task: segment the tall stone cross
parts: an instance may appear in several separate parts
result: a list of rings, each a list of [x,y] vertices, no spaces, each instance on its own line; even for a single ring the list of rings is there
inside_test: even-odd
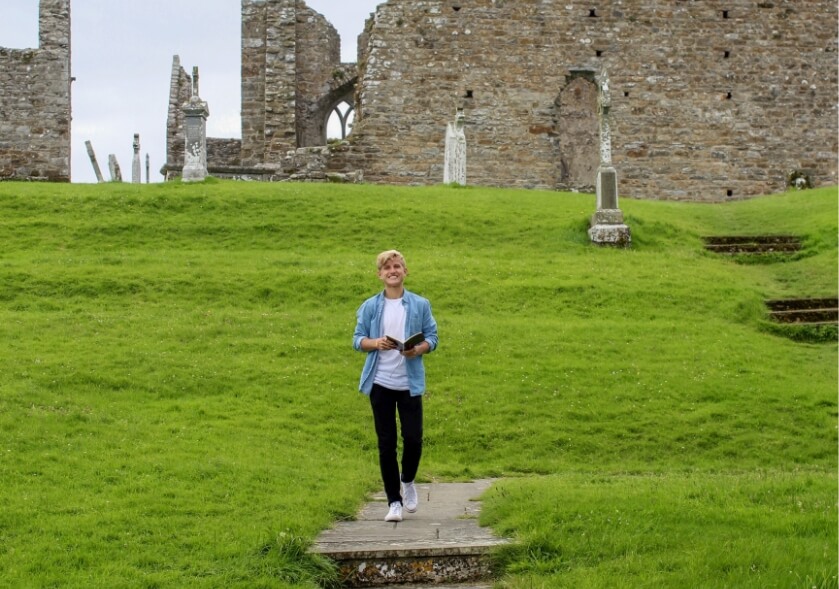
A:
[[[191,97],[200,97],[199,88],[199,71],[197,66],[193,66],[192,84],[192,88]]]
[[[597,178],[597,206],[598,210],[604,209],[609,210],[618,210],[617,174],[612,164],[611,147],[611,133],[609,120],[611,104],[610,82],[608,72],[604,70],[600,76],[599,83],[598,112],[600,135],[600,163]]]
[[[610,119],[611,99],[610,83],[608,72],[604,69],[598,79],[599,91],[598,106],[600,141],[600,164],[598,168],[596,182],[596,201],[597,209],[590,222],[589,235],[593,243],[628,247],[632,241],[629,227],[625,225],[623,215],[618,204],[618,196],[617,173],[612,164]]]
[[[185,135],[186,146],[185,144],[184,165],[181,179],[185,182],[203,181],[208,176],[207,159],[206,120],[209,116],[209,111],[207,103],[202,101],[198,93],[198,68],[194,66],[192,80],[192,95],[188,103],[183,106]]]

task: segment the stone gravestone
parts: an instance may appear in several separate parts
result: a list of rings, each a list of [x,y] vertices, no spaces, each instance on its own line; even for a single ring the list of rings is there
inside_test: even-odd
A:
[[[208,104],[200,99],[198,84],[198,70],[196,66],[193,70],[193,80],[192,95],[188,103],[183,106],[186,141],[182,177],[183,182],[203,181],[208,176],[207,161],[206,121],[209,115]]]
[[[611,136],[609,120],[611,101],[608,73],[604,70],[599,79],[600,164],[598,168],[596,183],[597,209],[590,222],[589,236],[592,242],[597,244],[627,247],[631,244],[631,235],[629,227],[625,224],[622,212],[619,207],[618,199],[617,172],[612,165],[611,154]]]
[[[444,184],[457,184],[462,186],[466,186],[466,139],[464,130],[465,116],[462,109],[458,109],[456,113],[455,120],[447,125],[445,145]]]
[[[139,134],[134,134],[133,147],[132,174],[132,183],[138,184],[142,182],[141,173],[140,146]]]
[[[113,182],[121,182],[123,181],[120,167],[115,154],[109,154],[109,168],[111,180]]]
[[[85,143],[87,151],[89,157],[95,173],[98,183],[104,183],[104,179],[95,154],[91,141],[87,140]]]

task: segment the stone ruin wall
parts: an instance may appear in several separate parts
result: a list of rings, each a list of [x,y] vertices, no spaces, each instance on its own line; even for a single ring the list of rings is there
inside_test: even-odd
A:
[[[381,5],[365,31],[369,47],[360,64],[359,113],[351,142],[367,182],[427,184],[442,182],[444,128],[459,106],[465,110],[468,148],[467,173],[469,184],[590,190],[596,165],[596,86],[586,79],[586,69],[597,72],[606,67],[611,79],[613,160],[618,171],[621,194],[637,197],[713,201],[783,191],[792,170],[806,171],[815,185],[837,184],[837,6],[833,0],[709,1],[690,0],[601,2],[512,0],[393,0]]]
[[[242,162],[245,167],[279,166],[290,150],[310,145],[323,145],[325,141],[325,119],[316,115],[319,102],[330,90],[335,72],[341,71],[340,54],[340,38],[334,28],[323,16],[307,7],[302,0],[265,1],[243,0],[242,6]]]
[[[297,85],[296,118],[298,142],[296,147],[324,145],[326,141],[326,120],[322,115],[323,107],[320,103],[324,100],[329,101],[335,82],[344,79],[345,74],[341,67],[341,47],[340,37],[335,29],[324,17],[300,3],[298,7],[296,32],[297,38],[296,56],[297,66]]]
[[[599,5],[571,0],[390,0],[379,5],[359,39],[359,66],[338,63],[338,38],[332,26],[300,0],[242,0],[242,138],[239,158],[230,140],[209,140],[209,165],[211,174],[269,180],[329,177],[330,172],[375,183],[432,184],[443,182],[445,128],[460,107],[466,115],[468,184],[592,191],[599,161],[596,74],[607,69],[611,80],[612,153],[622,194],[639,198],[714,201],[784,191],[791,171],[805,172],[814,186],[837,184],[837,5],[831,0],[672,0],[623,0]],[[355,90],[356,119],[349,145],[310,149],[323,141],[323,126],[333,105]]]
[[[71,129],[70,0],[41,0],[39,16],[39,48],[15,49],[0,48],[0,180],[41,180],[70,182]]]
[[[192,91],[192,79],[181,65],[180,57],[176,55],[173,59],[170,81],[170,89],[169,104],[167,116],[167,133],[166,137],[167,153],[167,163],[161,171],[167,179],[179,175],[184,165],[185,147],[184,113],[181,107],[189,101]]]

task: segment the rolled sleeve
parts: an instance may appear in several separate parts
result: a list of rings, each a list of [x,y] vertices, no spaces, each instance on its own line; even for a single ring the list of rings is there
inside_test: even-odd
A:
[[[429,345],[429,352],[436,350],[438,343],[438,337],[437,324],[431,311],[431,306],[429,302],[425,301],[423,316],[423,325],[422,332],[425,338],[425,340]]]

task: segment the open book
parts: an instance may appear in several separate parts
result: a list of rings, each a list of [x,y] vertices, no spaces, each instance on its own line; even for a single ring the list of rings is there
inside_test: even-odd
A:
[[[387,335],[385,337],[390,341],[396,344],[397,350],[402,351],[409,350],[425,340],[422,332],[417,332],[404,341],[399,340],[391,336]]]

